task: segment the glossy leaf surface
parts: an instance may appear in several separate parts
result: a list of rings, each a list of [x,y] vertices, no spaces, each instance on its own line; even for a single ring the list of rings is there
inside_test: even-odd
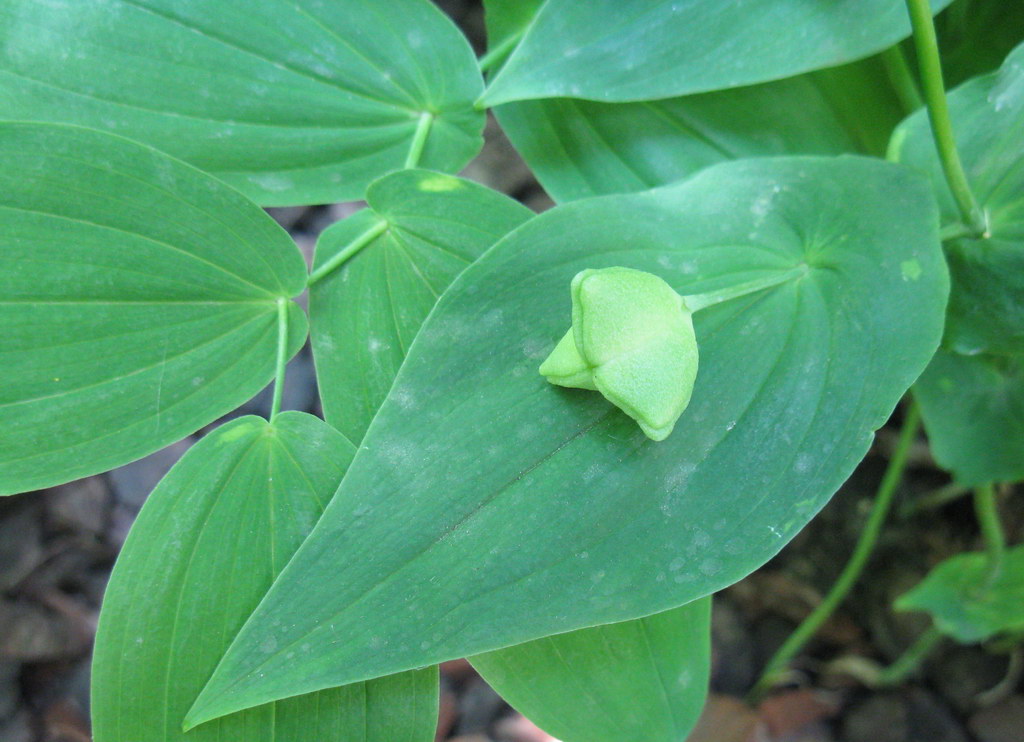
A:
[[[186,734],[180,730],[184,714],[242,623],[321,515],[356,450],[352,444],[319,419],[299,412],[284,412],[271,423],[251,416],[232,421],[200,440],[168,474],[149,497],[131,531],[106,590],[94,654],[92,710],[96,742],[136,742],[140,740],[224,740],[256,742],[431,742],[437,722],[437,669],[403,674],[293,698],[213,721]]]
[[[483,86],[471,48],[457,28],[428,0],[334,0],[225,0],[191,3],[174,0],[11,0],[0,5],[0,96],[6,117],[74,123],[109,130],[150,144],[219,176],[263,205],[303,204],[358,199],[371,180],[406,163],[422,112],[433,114],[420,164],[442,170],[457,170],[479,150],[484,115],[471,107]]]
[[[42,124],[0,125],[0,153],[5,163],[0,179],[0,357],[6,380],[0,387],[0,494],[44,487],[113,468],[166,446],[237,407],[259,391],[273,377],[278,332],[277,301],[303,291],[306,269],[300,253],[286,233],[259,208],[216,179],[159,152],[121,138],[76,127]],[[289,355],[299,350],[306,336],[306,319],[297,305],[288,301]]]
[[[716,166],[681,184],[636,195],[580,200],[545,213],[514,231],[456,279],[427,320],[329,509],[237,638],[190,714],[194,721],[288,695],[499,648],[566,631],[650,615],[703,597],[741,578],[774,554],[820,509],[865,454],[873,435],[935,351],[941,330],[948,281],[937,238],[937,214],[925,181],[903,167],[861,158],[748,160]],[[660,274],[681,295],[698,294],[757,279],[799,274],[770,289],[706,309],[694,317],[702,364],[691,402],[668,441],[651,443],[630,419],[596,394],[553,387],[536,370],[565,329],[569,282],[578,271],[612,264]],[[313,647],[301,664],[285,657],[288,645]],[[267,652],[263,641],[273,634],[279,648]]]
[[[1013,51],[998,72],[971,80],[949,94],[949,105],[957,143],[973,192],[987,215],[988,236],[980,239],[962,238],[947,243],[947,255],[953,280],[945,345],[963,354],[1024,352],[1024,145],[1024,44]],[[921,111],[902,124],[893,135],[892,153],[895,158],[929,173],[941,203],[944,223],[957,223],[959,216],[945,182],[931,136],[928,119]]]
[[[896,609],[924,611],[931,615],[937,627],[945,634],[963,643],[979,642],[1000,633],[1024,631],[1024,612],[1020,609],[1024,602],[1024,545],[1007,550],[1004,557],[1002,567],[995,579],[991,579],[987,554],[980,552],[962,553],[948,559],[936,566],[921,583],[895,602]]]
[[[657,99],[766,82],[848,62],[879,52],[909,34],[910,27],[905,5],[898,0],[835,0],[825,5],[794,0],[776,0],[770,3],[727,3],[697,0],[636,0],[625,7],[617,0],[547,0],[529,25],[513,53],[491,83],[483,99],[488,106],[526,98],[571,97],[610,102]],[[931,6],[936,10],[948,4],[950,0],[933,0]]]
[[[435,302],[456,276],[500,238],[533,215],[529,210],[507,197],[470,181],[434,172],[409,170],[387,176],[371,185],[366,196],[370,207],[325,230],[318,241],[313,270],[324,265],[373,229],[378,233],[341,266],[313,285],[310,295],[311,333],[325,418],[351,439],[359,442],[387,393],[410,345]]]
[[[580,630],[473,657],[469,661],[495,690],[519,711],[562,742],[648,742],[652,740],[684,740],[702,711],[710,669],[710,597],[675,609],[641,619]]]
[[[953,473],[957,481],[967,486],[1024,479],[1024,359],[1019,357],[967,356],[940,350],[913,388],[920,405],[932,452],[939,464]]]

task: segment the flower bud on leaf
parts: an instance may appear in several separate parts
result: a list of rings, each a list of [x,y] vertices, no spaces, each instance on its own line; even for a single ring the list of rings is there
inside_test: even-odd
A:
[[[553,384],[597,391],[635,420],[649,438],[659,442],[667,437],[689,402],[698,366],[698,350],[690,312],[683,300],[664,280],[652,274],[622,267],[587,269],[576,275],[571,284],[572,306],[572,326],[541,366],[539,371]]]

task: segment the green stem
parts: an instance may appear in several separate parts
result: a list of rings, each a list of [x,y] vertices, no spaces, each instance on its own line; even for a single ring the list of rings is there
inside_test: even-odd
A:
[[[427,112],[422,112],[419,117],[413,139],[404,166],[407,169],[417,167],[423,152],[434,118],[434,114]]]
[[[482,72],[486,72],[501,64],[519,42],[526,31],[525,26],[517,32],[505,38],[495,46],[487,51],[478,61],[479,66]]]
[[[992,484],[978,486],[974,491],[974,508],[983,538],[988,558],[988,584],[990,585],[997,579],[1002,568],[1006,545],[1004,532],[1001,525],[996,502],[995,490]]]
[[[946,225],[940,229],[940,240],[944,242],[963,238],[976,237],[977,235],[973,228],[967,226],[958,222]]]
[[[921,108],[924,103],[920,90],[907,62],[899,43],[881,52],[881,57],[890,81],[904,111],[909,114]]]
[[[971,190],[956,147],[943,81],[938,45],[929,0],[906,0],[911,20],[922,81],[922,85],[935,142],[946,179],[963,220],[973,231],[976,237],[986,234],[986,219]]]
[[[829,592],[822,601],[788,638],[767,664],[761,676],[750,694],[752,702],[759,700],[772,685],[780,672],[821,627],[845,598],[861,575],[875,546],[907,464],[909,451],[920,427],[920,413],[916,402],[912,400],[906,412],[898,443],[882,479],[867,522],[861,533],[850,559]]]
[[[692,313],[722,302],[776,286],[799,276],[806,275],[808,268],[804,266],[799,266],[787,271],[703,294],[684,296],[683,299],[686,306]]]
[[[942,634],[936,627],[932,626],[918,637],[916,641],[894,662],[879,673],[876,682],[878,687],[899,685],[915,672],[922,662],[943,638]]]
[[[359,235],[348,245],[318,268],[312,271],[307,280],[307,286],[312,286],[336,269],[360,250],[387,230],[389,224],[385,221],[379,221]]]
[[[284,298],[277,298],[278,333],[275,378],[273,394],[269,418],[272,422],[280,411],[282,403],[287,360],[288,336],[288,301]]]

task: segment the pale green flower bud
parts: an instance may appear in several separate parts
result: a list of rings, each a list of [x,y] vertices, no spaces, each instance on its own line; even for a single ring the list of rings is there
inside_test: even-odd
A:
[[[667,437],[689,402],[697,372],[698,350],[690,312],[683,299],[662,279],[652,274],[623,267],[588,269],[576,275],[571,283],[572,306],[572,326],[541,366],[539,372],[555,385],[596,390],[636,421],[649,438],[659,442]]]

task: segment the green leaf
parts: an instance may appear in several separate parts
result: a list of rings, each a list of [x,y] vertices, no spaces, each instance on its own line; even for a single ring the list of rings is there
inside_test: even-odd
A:
[[[356,450],[352,444],[321,420],[299,412],[284,412],[271,422],[248,416],[222,426],[193,446],[153,491],[132,528],[106,590],[94,654],[92,684],[92,712],[96,742],[238,740],[248,742],[384,742],[433,740],[437,714],[437,668],[384,678],[289,699],[213,721],[185,735],[180,729],[183,716],[236,632],[321,515]]]
[[[0,47],[0,96],[6,117],[74,123],[109,130],[143,141],[217,175],[263,205],[303,204],[358,199],[371,180],[406,163],[423,113],[432,114],[420,165],[441,170],[456,171],[480,149],[484,115],[472,106],[484,87],[471,48],[457,28],[429,0],[393,0],[384,6],[376,0],[224,0],[194,3],[166,0],[10,0],[0,5],[4,42]]]
[[[942,467],[953,472],[956,480],[967,486],[1024,479],[1024,361],[1021,357],[967,356],[940,350],[913,388],[920,405],[933,456]]]
[[[278,331],[278,300],[301,293],[307,272],[301,255],[287,234],[259,208],[216,179],[152,149],[118,137],[76,127],[21,123],[0,125],[0,154],[5,164],[0,182],[0,363],[6,379],[0,387],[0,494],[44,487],[113,468],[166,446],[239,406],[273,378]],[[307,326],[301,308],[288,301],[288,354],[294,354],[304,342]]]
[[[921,583],[897,599],[895,608],[905,611],[924,611],[931,615],[938,629],[947,635],[963,643],[980,642],[1002,632],[1018,632],[1024,630],[1024,612],[1020,609],[1024,602],[1024,545],[1009,549],[1005,554],[1000,572],[993,581],[990,575],[990,566],[987,555],[981,552],[961,553],[943,561],[932,570]]]
[[[360,441],[386,395],[414,337],[439,296],[462,270],[511,230],[532,216],[530,211],[504,195],[466,180],[429,171],[413,170],[391,174],[372,184],[366,195],[370,207],[325,230],[318,241],[314,263],[314,275],[343,253],[352,256],[312,286],[310,293],[311,336],[325,418],[352,440]]]
[[[610,102],[665,98],[770,81],[848,62],[879,52],[910,33],[909,20],[902,0],[835,0],[826,6],[795,0],[776,0],[770,3],[719,3],[702,0],[634,0],[626,11],[619,0],[546,0],[507,62],[491,83],[481,101],[490,106],[515,100],[555,97],[571,97]],[[950,0],[931,0],[936,11],[948,4]]]
[[[640,194],[585,200],[554,208],[512,232],[458,277],[429,316],[328,511],[237,638],[190,713],[193,722],[280,697],[491,650],[570,630],[636,618],[685,604],[737,581],[770,558],[819,510],[859,462],[904,391],[919,376],[939,343],[948,284],[937,235],[937,213],[925,180],[905,168],[875,160],[848,157],[759,159],[717,165],[680,184]],[[689,405],[668,441],[651,443],[631,420],[598,395],[553,387],[536,370],[566,329],[569,281],[579,270],[613,265],[657,273],[683,295],[701,294],[750,281],[800,273],[770,289],[707,308],[694,316],[702,367]],[[301,662],[285,658],[286,646],[312,646]],[[260,651],[271,634],[280,642],[277,652]]]
[[[950,93],[948,99],[957,145],[975,196],[986,213],[989,234],[981,239],[959,238],[947,243],[947,256],[953,278],[945,345],[963,354],[1024,352],[1024,146],[1024,44],[1013,51],[998,72],[971,80]],[[945,181],[932,140],[929,122],[923,111],[911,116],[893,134],[891,157],[928,172],[939,198],[944,222],[956,223],[959,215]]]
[[[388,391],[412,341],[437,298],[457,275],[496,241],[531,216],[530,212],[506,197],[467,181],[424,171],[402,171],[377,180],[368,191],[369,208],[326,230],[318,241],[315,269],[325,265],[352,245],[363,245],[339,268],[311,287],[311,330],[325,415],[330,422],[359,441]],[[607,729],[620,730],[626,724],[639,731],[692,723],[691,710],[698,714],[706,691],[708,668],[708,606],[697,603],[649,619],[564,634],[475,658],[479,669],[531,718],[560,720],[552,729],[570,728],[593,741],[591,715],[599,698],[624,702],[632,711],[613,712],[605,705],[593,718],[610,712],[618,721]],[[576,688],[574,694],[546,695],[548,704],[537,709],[516,678]],[[545,661],[550,653],[568,653],[572,666]],[[386,221],[389,229],[365,243],[359,239]],[[666,683],[662,692],[662,677],[688,681],[684,684]]]
[[[672,610],[637,620],[584,629],[469,658],[485,680],[519,711],[562,742],[642,742],[685,739],[701,712],[707,692],[707,680],[710,670],[710,597]]]
[[[612,104],[564,98],[517,102],[499,106],[495,112],[504,131],[550,195],[559,202],[609,193],[632,192],[670,183],[718,162],[746,157],[785,154],[838,154],[846,152],[881,153],[902,112],[882,73],[877,59],[753,87],[645,102]]]

